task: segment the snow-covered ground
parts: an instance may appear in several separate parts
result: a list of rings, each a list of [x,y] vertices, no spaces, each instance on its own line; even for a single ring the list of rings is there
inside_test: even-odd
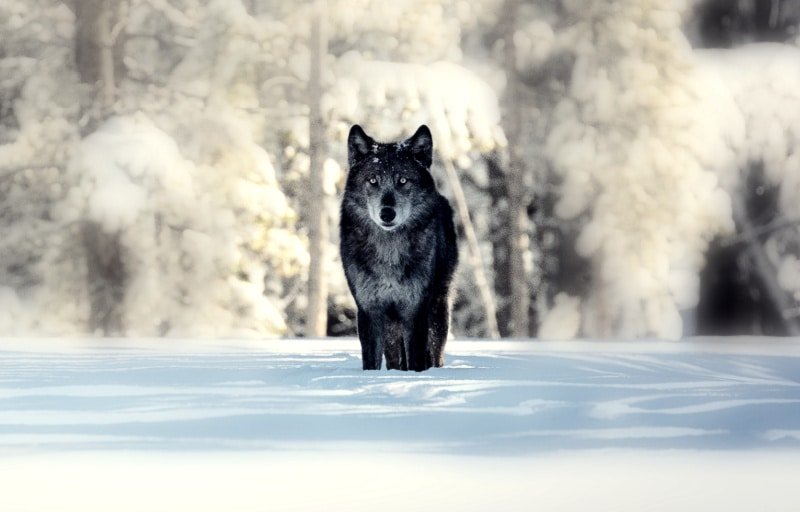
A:
[[[1,340],[0,352],[0,511],[131,510],[609,510],[800,511],[796,481],[800,471],[800,340],[739,339],[663,342],[451,342],[447,368],[422,373],[361,372],[356,340],[236,341],[120,340]]]

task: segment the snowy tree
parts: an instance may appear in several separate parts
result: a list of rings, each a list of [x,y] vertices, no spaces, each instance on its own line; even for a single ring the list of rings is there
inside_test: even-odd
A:
[[[60,2],[42,1],[38,2],[3,2],[0,6],[0,68],[0,168],[0,201],[2,205],[0,220],[4,235],[0,240],[0,297],[0,306],[5,312],[0,320],[0,331],[7,333],[24,333],[32,323],[38,322],[37,312],[29,307],[30,298],[42,285],[42,260],[53,252],[52,245],[77,235],[75,228],[64,224],[50,214],[50,204],[63,198],[68,185],[64,180],[68,156],[79,138],[80,106],[80,88],[72,62],[74,18],[70,10]],[[77,260],[65,255],[63,269],[68,272],[73,270]],[[70,299],[61,307],[62,312],[74,308]]]
[[[778,323],[790,334],[800,334],[800,327],[794,318],[800,301],[800,290],[797,286],[797,255],[800,248],[800,235],[798,231],[800,188],[797,160],[797,149],[800,144],[800,126],[795,115],[800,107],[800,96],[796,93],[800,78],[800,51],[793,47],[773,44],[743,46],[734,50],[721,50],[697,52],[698,65],[705,73],[711,98],[705,101],[717,112],[723,109],[730,114],[719,118],[718,131],[724,135],[736,159],[719,166],[721,181],[732,198],[737,235],[724,243],[744,245],[749,265],[762,287],[765,298],[776,310]]]
[[[795,333],[800,305],[796,119],[798,50],[788,46],[733,46],[761,40],[795,43],[799,10],[788,0],[609,2],[590,4],[576,1],[334,0],[318,3],[281,0],[89,0],[78,2],[8,0],[0,6],[0,250],[0,332],[57,334],[232,335],[354,334],[354,307],[338,261],[336,223],[345,170],[345,138],[350,125],[358,122],[382,140],[405,137],[423,123],[432,127],[436,151],[433,175],[456,207],[463,250],[453,322],[456,335],[676,337],[698,331]],[[764,313],[722,327],[711,322],[719,293],[706,285],[724,273],[737,281]],[[328,45],[313,41],[313,11],[323,4]]]
[[[680,5],[672,1],[656,2],[646,9],[636,2],[623,1],[589,6],[579,2],[565,2],[564,6],[577,22],[573,33],[576,56],[567,97],[558,105],[556,123],[548,139],[549,154],[556,171],[563,176],[562,194],[554,212],[562,219],[579,219],[581,226],[576,245],[577,252],[590,262],[592,282],[586,297],[559,296],[550,315],[559,321],[543,320],[542,337],[571,337],[576,335],[633,337],[651,334],[667,338],[681,337],[684,329],[680,311],[697,303],[699,273],[708,243],[716,234],[733,230],[730,198],[721,186],[715,169],[702,160],[709,155],[708,145],[720,150],[715,162],[727,159],[732,164],[734,155],[696,106],[703,84],[694,78],[690,49],[682,33]]]
[[[75,26],[75,16],[61,5],[38,10],[36,15],[63,22],[65,44],[59,56],[44,61],[55,69],[66,68],[58,79],[34,69],[21,88],[32,90],[31,101],[17,101],[13,114],[32,136],[22,131],[0,149],[0,154],[22,160],[23,174],[36,170],[34,158],[49,153],[22,150],[33,141],[39,142],[44,129],[63,127],[75,135],[57,137],[49,150],[62,174],[55,177],[54,197],[33,201],[54,229],[50,237],[19,251],[27,254],[21,268],[14,267],[3,296],[21,311],[6,328],[17,332],[60,333],[83,332],[99,327],[103,333],[184,335],[281,334],[287,330],[281,299],[284,289],[307,266],[307,252],[292,226],[297,217],[280,190],[270,157],[253,138],[264,128],[258,111],[251,110],[258,88],[243,57],[260,54],[263,40],[256,37],[252,18],[226,1],[202,8],[188,1],[186,11],[177,11],[164,2],[134,3],[124,26],[133,35],[131,46],[139,50],[129,76],[118,83],[118,99],[107,110],[112,117],[77,144],[79,108],[92,91],[80,87],[69,40]],[[100,277],[116,284],[96,302],[120,306],[107,311],[120,318],[109,323],[107,316],[91,320],[92,278],[104,268],[120,273]],[[160,43],[151,44],[145,32],[166,22],[177,41],[188,32],[198,41],[193,49],[175,43],[162,69]],[[84,237],[109,250],[89,252],[77,241],[81,226],[88,222],[100,228]],[[171,70],[157,80],[141,62],[153,62],[152,71]],[[26,271],[36,278],[16,283],[13,276]],[[40,113],[63,104],[69,105],[66,112]],[[31,187],[24,189],[26,199],[34,199]],[[149,50],[154,59],[142,58]]]
[[[721,263],[708,249],[711,239],[745,246],[747,266],[728,270],[740,274],[750,268],[766,301],[773,304],[787,332],[793,332],[794,291],[791,267],[796,246],[791,210],[782,199],[793,195],[791,155],[795,129],[790,121],[775,124],[791,110],[797,64],[793,62],[795,49],[777,46],[706,52],[692,50],[680,30],[683,6],[669,2],[644,8],[623,1],[590,9],[565,1],[562,17],[575,22],[556,31],[550,47],[566,48],[574,60],[565,97],[557,106],[546,148],[552,167],[563,180],[554,212],[563,231],[577,227],[575,247],[591,277],[584,287],[557,294],[539,332],[544,337],[656,335],[671,338],[694,332],[695,315],[708,316],[708,305],[700,302],[700,277]],[[773,221],[765,223],[763,204],[770,201]],[[761,326],[738,326],[750,332],[760,332]]]

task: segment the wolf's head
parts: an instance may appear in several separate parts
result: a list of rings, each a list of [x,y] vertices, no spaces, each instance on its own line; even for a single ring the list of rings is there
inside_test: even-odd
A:
[[[351,201],[363,216],[364,212],[375,224],[384,230],[391,231],[423,218],[431,212],[436,199],[435,185],[429,170],[432,162],[432,138],[430,130],[423,124],[408,140],[392,143],[377,142],[367,135],[359,125],[353,125],[348,136],[348,162],[350,167],[346,188],[346,201]]]

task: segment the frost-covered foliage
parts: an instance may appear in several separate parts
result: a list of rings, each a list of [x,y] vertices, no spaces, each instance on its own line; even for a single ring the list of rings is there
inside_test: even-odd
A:
[[[575,249],[592,263],[592,288],[580,302],[563,298],[554,310],[562,318],[570,307],[581,316],[580,331],[556,333],[561,336],[583,335],[632,337],[650,334],[673,339],[682,335],[681,309],[693,307],[698,300],[699,274],[707,245],[715,234],[733,230],[731,205],[716,172],[719,159],[730,156],[706,111],[698,110],[697,96],[702,93],[702,83],[695,79],[690,49],[682,34],[679,4],[672,1],[654,2],[646,9],[633,0],[608,3],[567,2],[566,6],[578,22],[573,33],[576,56],[567,97],[558,106],[547,144],[553,167],[564,178],[555,214],[562,219],[580,219],[582,225]],[[707,163],[709,146],[724,150]],[[554,322],[545,319],[542,337],[554,335],[548,329]]]
[[[217,132],[217,141],[205,140],[206,149],[218,158],[215,166],[198,159],[196,163],[185,159],[174,140],[142,116],[111,119],[83,140],[69,164],[69,170],[78,184],[61,207],[66,221],[89,221],[98,224],[103,232],[119,241],[127,284],[123,311],[127,334],[222,335],[249,332],[274,335],[284,332],[286,327],[280,311],[264,294],[267,272],[282,272],[273,259],[286,240],[279,221],[293,215],[276,186],[274,172],[266,152],[251,142],[219,136],[232,130]],[[44,282],[46,288],[54,287],[55,283]],[[266,261],[258,255],[266,251]]]
[[[583,294],[559,293],[544,318],[539,334],[546,338],[621,335],[629,338],[648,334],[674,339],[686,333],[682,314],[697,306],[700,272],[706,264],[705,252],[712,237],[733,234],[737,210],[742,216],[750,194],[752,169],[763,169],[763,186],[777,189],[777,219],[797,219],[800,200],[800,179],[797,174],[799,64],[798,49],[781,45],[753,45],[731,50],[707,51],[691,49],[680,30],[683,5],[666,1],[646,9],[633,2],[622,1],[588,7],[581,3],[565,3],[577,23],[551,37],[543,25],[536,30],[542,45],[572,52],[574,60],[565,98],[557,105],[547,143],[547,154],[553,168],[562,178],[554,214],[566,225],[573,222],[580,230],[574,247],[590,268],[591,281]],[[798,238],[796,226],[767,233],[764,244],[779,285],[798,300]]]
[[[0,293],[0,333],[76,334],[92,330],[94,288],[86,225],[94,226],[119,253],[123,269],[122,334],[261,335],[294,334],[303,330],[308,262],[307,225],[310,156],[309,125],[310,30],[313,9],[323,8],[328,45],[322,58],[324,94],[320,100],[325,131],[323,201],[334,228],[338,218],[338,198],[345,176],[345,136],[354,122],[383,139],[403,138],[424,122],[432,128],[437,154],[433,172],[445,194],[451,194],[441,164],[457,167],[487,271],[504,272],[501,211],[508,210],[504,157],[511,139],[522,163],[530,243],[515,243],[524,260],[541,338],[614,335],[676,337],[687,331],[681,318],[698,302],[698,280],[710,239],[734,232],[735,211],[748,201],[754,168],[763,172],[760,183],[775,195],[776,220],[787,225],[760,235],[780,288],[800,302],[800,234],[790,220],[800,218],[800,56],[795,48],[767,46],[712,52],[692,51],[681,31],[684,2],[546,0],[541,2],[437,0],[291,2],[284,0],[154,0],[125,2],[123,69],[111,107],[95,100],[96,84],[82,83],[75,53],[78,25],[72,3],[54,0],[0,1]],[[353,305],[339,265],[335,227],[328,242],[330,332],[354,332]],[[454,331],[458,335],[481,335],[483,310],[467,258],[462,258]],[[515,46],[516,63],[503,61],[509,35]],[[504,309],[511,294],[499,284],[496,302]],[[505,103],[511,83],[520,85],[514,104]]]
[[[326,30],[331,43],[330,51],[335,57],[349,50],[357,50],[366,59],[389,60],[400,62],[429,63],[439,61],[461,62],[464,58],[462,43],[471,31],[478,29],[487,30],[497,23],[503,0],[483,0],[479,2],[468,2],[461,0],[399,0],[391,2],[380,0],[326,0],[325,5]],[[279,3],[268,10],[273,19],[284,21],[295,35],[305,35],[309,33],[310,12],[315,8],[314,2],[298,4],[293,2]],[[308,63],[307,54],[300,53],[295,60],[299,63]]]
[[[51,247],[74,235],[69,226],[50,214],[52,204],[64,197],[67,188],[63,178],[66,160],[79,139],[80,91],[71,58],[70,38],[73,32],[72,13],[60,2],[42,0],[32,2],[12,1],[0,3],[0,142],[0,248],[0,332],[17,334],[39,329],[43,322],[40,309],[30,306],[31,297],[42,283],[43,261],[53,254]],[[65,303],[58,311],[74,309],[67,294]]]
[[[191,32],[198,44],[191,51],[179,44],[167,56],[142,40],[130,43],[139,50],[131,64],[134,79],[120,83],[120,100],[114,107],[118,114],[79,140],[79,110],[92,89],[78,83],[69,41],[75,21],[71,12],[58,2],[35,11],[40,18],[25,21],[26,12],[14,4],[5,32],[12,35],[8,45],[23,46],[32,22],[62,25],[61,44],[52,50],[39,39],[29,45],[39,64],[30,63],[30,73],[8,86],[22,89],[12,111],[19,128],[0,149],[0,169],[21,167],[5,194],[15,202],[17,216],[29,201],[36,209],[12,230],[6,240],[17,244],[4,249],[4,255],[19,253],[18,262],[3,261],[11,270],[0,283],[0,299],[6,313],[0,318],[0,329],[7,333],[71,334],[89,331],[89,276],[98,269],[88,268],[82,226],[93,223],[120,249],[125,288],[122,300],[123,334],[228,336],[233,335],[278,335],[287,332],[283,298],[307,265],[308,253],[294,225],[297,217],[280,188],[270,155],[259,145],[265,122],[247,107],[257,105],[258,85],[246,63],[262,53],[258,39],[252,39],[253,19],[228,1],[180,12],[165,2],[135,5],[126,28],[134,34],[168,24],[170,32]],[[161,71],[159,64],[171,61],[172,70],[155,83],[142,82],[149,72]],[[22,69],[25,62],[1,62]],[[24,229],[43,225],[42,229],[28,233]]]
[[[71,12],[61,2],[47,1],[26,2],[12,1],[0,4],[0,96],[3,102],[0,106],[0,168],[15,168],[23,164],[63,161],[66,149],[76,139],[78,110],[79,104],[69,99],[77,94],[76,75],[70,65],[72,59],[69,44],[73,29]]]
[[[712,103],[708,112],[714,112],[718,130],[725,135],[729,152],[733,152],[736,162],[719,167],[722,182],[740,208],[744,208],[747,196],[759,191],[748,190],[748,175],[754,167],[763,171],[759,177],[758,187],[775,189],[777,197],[775,207],[778,219],[796,222],[768,234],[764,244],[771,263],[777,271],[777,283],[800,304],[800,230],[797,223],[800,219],[800,110],[800,50],[792,46],[773,44],[753,44],[733,50],[703,51],[696,54],[698,68],[704,72],[709,84],[706,99]]]
[[[359,119],[373,127],[378,137],[397,137],[426,122],[435,134],[437,154],[442,158],[453,160],[462,159],[462,168],[470,167],[469,154],[490,151],[506,143],[500,123],[500,115],[497,96],[490,86],[464,67],[448,62],[438,62],[427,65],[365,60],[355,53],[348,53],[337,61],[337,76],[341,77],[325,100],[326,109],[334,119],[352,120]]]

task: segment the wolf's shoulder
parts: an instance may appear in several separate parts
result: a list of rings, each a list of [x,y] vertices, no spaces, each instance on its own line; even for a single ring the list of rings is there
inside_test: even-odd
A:
[[[438,196],[437,201],[437,214],[441,216],[447,216],[452,218],[454,214],[454,211],[449,201],[446,197],[442,195],[437,193]]]
[[[454,211],[448,199],[442,195],[440,193],[437,201],[435,217],[437,218],[447,234],[455,231],[454,218]]]
[[[458,238],[455,226],[454,215],[454,211],[449,201],[445,197],[440,195],[438,203],[438,211],[437,216],[439,220],[440,232],[440,236],[438,244],[438,250],[443,257],[442,264],[448,269],[444,272],[447,276],[448,281],[458,263]]]

